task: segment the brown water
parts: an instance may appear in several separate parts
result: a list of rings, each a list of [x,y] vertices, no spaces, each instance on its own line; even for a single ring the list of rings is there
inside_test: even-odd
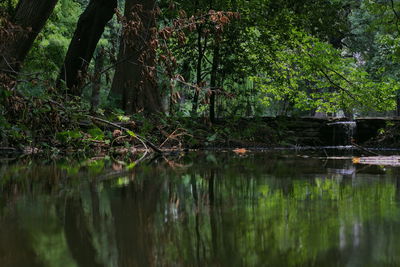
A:
[[[289,155],[266,153],[252,154],[242,157],[228,153],[206,154],[188,154],[180,158],[161,159],[138,166],[125,166],[105,160],[89,161],[78,163],[65,162],[38,164],[26,160],[18,163],[2,162],[0,166],[0,266],[400,266],[400,192],[399,169],[391,168],[355,166],[348,160],[327,161],[301,158]]]

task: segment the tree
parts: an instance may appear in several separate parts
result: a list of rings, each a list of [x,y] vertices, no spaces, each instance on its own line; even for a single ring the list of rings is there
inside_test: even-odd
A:
[[[211,122],[215,122],[216,116],[215,117],[215,112],[216,92],[217,88],[218,70],[219,66],[220,50],[218,42],[218,40],[215,40],[214,48],[213,53],[213,57],[211,73],[210,82],[210,91],[211,89],[210,98],[209,110],[210,120]]]
[[[371,1],[361,0],[352,6],[352,12],[349,18],[351,25],[351,35],[345,40],[350,51],[357,56],[359,62],[374,79],[383,83],[389,78],[398,81],[400,74],[399,70],[400,64],[400,58],[399,54],[400,48],[400,40],[399,36],[400,32],[399,24],[400,18],[400,5],[399,1],[390,0],[386,1]],[[400,117],[400,91],[397,91],[393,97],[396,101],[396,115]]]
[[[90,103],[91,101],[91,106],[90,110],[92,113],[95,112],[99,105],[100,101],[100,97],[101,77],[101,72],[103,68],[105,51],[103,47],[100,47],[95,58],[94,69],[93,73],[92,86],[92,94]]]
[[[125,7],[125,12],[123,20],[123,26],[124,28],[117,60],[118,64],[116,68],[111,91],[111,96],[117,98],[118,107],[131,114],[142,111],[149,113],[162,112],[161,95],[156,80],[156,55],[157,41],[156,37],[157,33],[155,17],[157,12],[155,0],[148,1],[138,0],[126,0]]]
[[[81,89],[88,66],[92,58],[98,42],[104,31],[106,25],[113,16],[118,3],[118,0],[91,0],[85,10],[80,17],[73,37],[69,46],[60,74],[58,82],[59,86],[61,81],[64,81],[71,94],[79,96],[81,93]]]
[[[174,39],[169,44],[171,49],[178,60],[178,67],[177,71],[181,74],[185,81],[185,85],[191,84],[190,89],[181,95],[191,97],[191,114],[196,116],[201,106],[201,112],[205,111],[201,103],[210,102],[210,117],[215,109],[215,102],[217,90],[217,81],[221,73],[220,68],[220,58],[226,61],[227,57],[238,57],[237,50],[240,50],[240,46],[236,46],[237,35],[232,40],[225,33],[226,29],[230,28],[231,23],[237,20],[239,16],[237,12],[237,5],[236,1],[227,0],[225,1],[201,0],[195,1],[178,1],[177,5],[180,9],[178,11],[179,19],[174,20],[174,25],[182,25],[182,21],[186,20],[185,24],[190,25],[185,27],[179,27]],[[220,53],[226,46],[229,46],[230,51],[226,54]],[[180,29],[186,29],[184,32]]]
[[[8,38],[1,38],[0,45],[0,50],[1,54],[0,61],[0,77],[4,82],[8,76],[11,80],[11,83],[14,83],[23,62],[37,36],[44,26],[47,20],[51,14],[58,0],[20,0],[17,5],[9,21],[4,20],[0,21],[2,27],[5,27],[1,30],[8,33]]]

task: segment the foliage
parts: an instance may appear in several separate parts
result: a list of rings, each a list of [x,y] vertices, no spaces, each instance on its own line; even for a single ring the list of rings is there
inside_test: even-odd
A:
[[[23,72],[29,73],[34,72],[39,72],[36,76],[45,80],[50,79],[54,81],[57,77],[59,70],[59,66],[62,66],[63,61],[79,15],[82,11],[83,6],[79,2],[73,1],[59,1],[55,8],[52,15],[46,25],[45,29],[41,32],[32,48],[24,66]]]
[[[400,45],[398,24],[400,5],[399,1],[356,1],[342,0],[320,1],[223,0],[173,1],[161,0],[152,12],[157,15],[157,25],[150,30],[152,36],[149,49],[156,53],[157,62],[156,66],[146,66],[145,60],[139,61],[152,77],[140,72],[141,80],[151,79],[151,84],[163,99],[163,106],[167,119],[160,115],[158,120],[176,121],[177,128],[169,127],[169,133],[181,128],[180,122],[184,122],[185,135],[180,136],[194,145],[204,142],[211,144],[226,139],[230,131],[240,118],[285,115],[314,115],[317,111],[332,114],[342,112],[347,115],[390,114],[400,107],[399,69]],[[96,141],[112,141],[107,137],[111,133],[89,132],[80,126],[80,120],[88,113],[92,95],[92,83],[98,82],[100,105],[93,111],[104,118],[123,108],[108,95],[115,67],[122,62],[116,61],[121,35],[125,37],[124,43],[134,41],[136,31],[145,29],[137,15],[128,22],[120,10],[108,24],[99,43],[95,61],[104,55],[104,63],[100,69],[95,70],[94,61],[89,66],[88,74],[83,73],[81,78],[85,80],[83,94],[75,99],[63,93],[63,84],[56,85],[56,81],[79,16],[87,6],[88,1],[65,1],[59,1],[46,25],[37,38],[17,78],[17,86],[5,87],[8,82],[3,75],[0,96],[0,121],[2,144],[34,143],[40,146],[39,139],[54,142],[57,134],[78,131],[84,140],[88,134]],[[133,131],[142,135],[153,135],[157,124],[149,114],[125,114],[120,112],[126,123],[130,121],[138,122],[141,128]],[[209,117],[211,108],[215,111],[216,117],[225,121],[226,130],[216,125],[201,124],[200,121],[185,122],[186,117]],[[5,26],[15,10],[17,1],[1,2],[1,24]],[[251,126],[241,134],[229,138],[245,138],[254,134],[256,126]],[[157,133],[153,140],[164,139],[165,135]],[[133,89],[121,80],[128,91]],[[124,1],[119,1],[119,8],[123,7]],[[269,135],[275,141],[275,132]],[[0,34],[5,37],[4,26]],[[112,115],[108,119],[118,119]]]
[[[293,37],[290,46],[276,44],[276,53],[272,56],[266,55],[263,61],[267,63],[268,72],[259,74],[253,78],[265,94],[263,101],[267,104],[273,101],[288,101],[295,108],[301,110],[310,110],[314,109],[318,111],[333,112],[340,110],[348,110],[356,108],[360,111],[376,110],[380,111],[391,110],[395,109],[395,93],[399,88],[397,82],[389,77],[384,80],[376,81],[366,70],[359,66],[354,58],[343,58],[338,50],[330,45],[304,33],[292,30]]]

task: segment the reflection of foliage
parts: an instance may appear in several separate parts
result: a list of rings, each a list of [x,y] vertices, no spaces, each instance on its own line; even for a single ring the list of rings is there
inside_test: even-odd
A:
[[[25,230],[30,234],[33,246],[43,266],[53,266],[68,267],[77,266],[69,253],[67,241],[62,226],[58,223],[55,204],[48,205],[48,198],[44,197],[36,200],[37,205],[26,205],[23,200],[18,210],[21,217],[22,227]],[[43,218],[46,218],[46,224],[41,223]]]
[[[283,184],[277,185],[272,177],[263,181],[256,178],[247,180],[241,185],[237,179],[230,177],[231,181],[221,181],[216,183],[216,197],[220,198],[222,205],[210,210],[207,209],[207,203],[202,203],[198,206],[191,201],[181,204],[179,211],[182,219],[160,227],[160,238],[164,235],[163,231],[176,233],[171,238],[166,254],[171,253],[171,261],[177,257],[187,263],[197,260],[195,250],[198,245],[204,254],[201,258],[204,264],[215,257],[224,261],[230,261],[233,265],[242,264],[247,266],[258,265],[264,262],[268,262],[272,265],[292,266],[307,265],[316,261],[318,257],[340,246],[339,242],[349,241],[353,239],[355,225],[366,225],[369,221],[379,218],[385,220],[391,220],[399,211],[397,206],[393,205],[396,190],[392,183],[384,183],[362,184],[356,187],[348,183],[342,184],[334,180],[317,178],[314,182],[307,180],[293,180],[290,192],[282,188]],[[195,184],[199,193],[199,199],[206,194],[208,184],[207,179],[196,176]],[[189,199],[191,186],[188,185],[186,193],[181,195],[180,199]],[[193,235],[196,231],[200,231],[200,241]],[[343,240],[338,239],[340,231],[344,232]],[[215,242],[218,246],[217,251],[213,251]],[[173,213],[170,204],[168,214]]]
[[[400,263],[396,253],[400,247],[396,237],[400,230],[398,220],[400,211],[396,199],[398,194],[395,180],[396,170],[392,168],[384,177],[371,174],[356,174],[354,178],[328,174],[319,160],[277,160],[272,156],[248,155],[244,157],[233,155],[214,155],[207,153],[202,160],[192,154],[176,161],[187,167],[171,169],[167,163],[154,166],[137,167],[113,177],[123,177],[96,185],[91,178],[105,175],[110,165],[107,161],[95,160],[78,164],[75,172],[66,172],[66,167],[36,168],[33,163],[21,168],[0,169],[0,175],[8,179],[2,184],[2,191],[18,187],[19,199],[14,195],[16,205],[2,201],[0,226],[7,229],[8,225],[1,223],[16,216],[21,230],[18,235],[27,235],[31,246],[42,261],[57,265],[57,261],[81,264],[68,243],[80,237],[93,248],[94,261],[110,266],[120,266],[125,262],[145,263],[152,262],[156,265],[199,265],[258,266],[267,263],[273,266],[322,266],[328,262],[334,265],[346,265],[353,256],[362,263],[378,265]],[[345,168],[349,163],[336,162],[331,168]],[[353,254],[354,250],[363,251],[365,257]],[[67,231],[65,223],[76,224]],[[49,243],[56,244],[53,249],[48,249]],[[50,254],[42,254],[48,250]]]
[[[294,266],[311,262],[320,254],[339,246],[338,234],[341,227],[346,229],[348,235],[352,235],[351,231],[354,224],[363,224],[376,217],[389,219],[399,211],[397,207],[392,205],[395,194],[395,187],[391,184],[377,184],[373,186],[365,186],[355,187],[350,184],[340,185],[337,181],[316,179],[314,184],[304,181],[295,181],[293,185],[293,191],[290,195],[286,195],[280,190],[271,190],[268,184],[262,187],[262,196],[257,207],[257,213],[264,216],[257,216],[256,222],[263,226],[267,221],[268,227],[259,229],[256,235],[262,235],[262,238],[277,240],[275,248],[268,248],[278,252],[288,253],[289,265]]]

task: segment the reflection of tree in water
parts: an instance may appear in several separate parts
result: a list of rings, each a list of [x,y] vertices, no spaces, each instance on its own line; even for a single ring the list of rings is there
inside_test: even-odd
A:
[[[14,227],[10,227],[8,222],[3,224],[3,229],[9,236],[14,236],[13,241],[18,244],[18,249],[11,249],[5,233],[0,240],[0,248],[3,241],[8,243],[5,247],[5,252],[12,253],[9,260],[13,263],[5,266],[36,266],[34,262],[38,262],[38,266],[118,266],[113,226],[108,196],[106,192],[98,192],[96,184],[83,183],[67,174],[65,170],[55,166],[37,167],[31,168],[24,165],[16,167],[16,171],[10,171],[5,174],[2,186],[3,198],[1,210],[7,222],[12,219]],[[18,254],[22,255],[25,253],[31,256],[19,257]],[[28,264],[17,264],[25,260]],[[4,264],[8,261],[0,261]],[[13,219],[11,213],[15,215]]]
[[[92,236],[88,228],[88,223],[83,209],[81,200],[78,198],[67,198],[65,204],[65,214],[64,225],[65,233],[69,249],[73,257],[80,266],[104,266],[96,262],[96,252],[94,247],[92,243]]]
[[[154,232],[155,228],[154,221],[160,194],[161,185],[157,175],[146,179],[138,184],[131,184],[118,190],[112,192],[110,196],[111,207],[116,233],[116,238],[119,260],[119,266],[155,266]]]
[[[39,258],[39,260],[31,260],[36,258],[35,250],[30,246],[30,241],[29,236],[17,223],[17,216],[8,214],[7,218],[1,218],[0,221],[0,261],[2,266],[41,266],[41,262]]]
[[[272,266],[308,266],[384,264],[400,264],[400,256],[396,253],[400,248],[400,241],[396,237],[400,234],[397,171],[354,169],[353,165],[309,162],[302,168],[303,161],[266,161],[255,158],[235,159],[231,162],[222,159],[223,164],[207,162],[196,164],[187,169],[170,170],[160,167],[131,172],[113,181],[101,183],[81,181],[75,185],[74,179],[66,179],[66,173],[55,168],[44,175],[43,170],[34,172],[37,177],[53,176],[51,179],[23,179],[1,185],[5,193],[1,197],[0,223],[0,259],[8,259],[7,263],[23,264],[24,258],[29,259],[30,265],[69,266],[140,266],[211,265],[248,266],[268,264]],[[60,181],[68,181],[73,185],[67,190],[60,185]],[[10,260],[10,249],[17,257]],[[314,163],[317,167],[313,172],[311,167]],[[5,177],[10,181],[16,177]],[[290,163],[290,169],[284,162]]]

